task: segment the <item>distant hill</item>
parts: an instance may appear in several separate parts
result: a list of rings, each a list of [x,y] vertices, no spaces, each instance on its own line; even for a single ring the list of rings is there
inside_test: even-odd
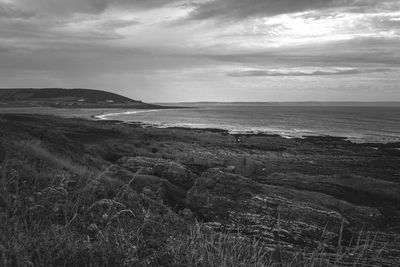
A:
[[[99,90],[87,89],[72,89],[50,88],[41,89],[25,88],[17,88],[13,89],[0,89],[0,107],[7,107],[46,106],[68,108],[100,108],[104,107],[111,108],[160,108],[161,106],[154,105],[135,100],[113,93]]]

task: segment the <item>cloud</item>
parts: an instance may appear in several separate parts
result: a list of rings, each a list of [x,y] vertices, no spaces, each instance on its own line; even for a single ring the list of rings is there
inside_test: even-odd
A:
[[[134,8],[139,10],[157,8],[176,2],[181,2],[177,0],[66,0],[14,0],[14,7],[19,7],[31,12],[35,12],[42,15],[53,16],[70,16],[78,13],[97,14],[104,12],[109,8],[117,7],[115,8]]]
[[[268,90],[276,90],[282,96],[280,88],[285,87],[286,96],[295,98],[296,90],[301,86],[313,96],[317,93],[324,94],[328,87],[332,89],[332,98],[344,88],[372,90],[383,88],[387,93],[385,97],[396,96],[400,99],[399,83],[400,59],[400,0],[162,0],[0,0],[0,87],[42,87],[53,86],[101,88],[115,90],[131,87],[133,97],[152,99],[168,96],[171,101],[176,97],[187,100],[206,97],[204,91],[209,89],[209,99],[214,98],[217,90],[222,98],[229,94],[233,98],[252,96],[254,100],[268,95]],[[279,77],[292,77],[292,79],[259,79],[255,84],[252,78],[243,79],[231,77]]]
[[[272,0],[213,0],[203,4],[193,11],[192,16],[193,19],[221,18],[231,18],[240,19],[255,16],[275,15],[279,14],[303,11],[309,9],[317,9],[329,7],[348,1],[344,0],[334,1],[336,0],[282,0],[278,1]]]
[[[191,19],[200,20],[213,18],[233,20],[238,19],[245,19],[250,17],[269,16],[299,12],[310,10],[317,10],[333,8],[343,8],[347,11],[354,12],[362,12],[373,9],[380,10],[393,10],[394,7],[399,7],[399,4],[397,0],[385,0],[377,2],[376,0],[278,0],[280,1],[272,0],[212,0],[198,5],[191,14]]]
[[[3,18],[9,19],[18,18],[22,18],[26,19],[31,17],[35,15],[35,13],[30,11],[25,11],[17,6],[11,3],[5,2],[1,2],[1,0],[0,1],[0,19]]]
[[[235,72],[228,73],[227,76],[232,77],[261,77],[266,76],[270,77],[285,76],[321,76],[344,75],[354,75],[356,74],[367,73],[386,72],[391,70],[385,69],[370,69],[366,70],[356,69],[335,69],[331,70],[323,70],[303,71],[281,70],[251,70]]]
[[[372,9],[377,10],[394,10],[400,6],[397,0],[384,0],[380,1],[372,0],[267,0],[209,0],[205,1],[199,0],[67,0],[15,0],[11,2],[0,0],[0,16],[25,16],[35,14],[51,16],[71,16],[75,14],[99,14],[104,12],[108,9],[115,8],[125,9],[144,10],[161,8],[169,5],[186,9],[193,10],[189,16],[192,19],[198,20],[214,18],[225,19],[243,19],[251,17],[264,16],[271,16],[281,14],[285,14],[310,10],[317,10],[333,8],[343,8],[347,11],[363,13]]]
[[[375,69],[399,67],[400,63],[400,39],[397,38],[393,39],[366,37],[368,38],[355,38],[348,40],[332,42],[325,44],[317,44],[313,43],[306,45],[286,47],[280,47],[261,50],[244,50],[237,52],[226,50],[219,53],[211,54],[203,54],[202,56],[207,57],[219,62],[243,66],[257,70],[270,69],[274,69],[283,67],[296,69],[306,67],[310,68],[315,67],[332,68],[340,66],[344,68],[371,68]]]

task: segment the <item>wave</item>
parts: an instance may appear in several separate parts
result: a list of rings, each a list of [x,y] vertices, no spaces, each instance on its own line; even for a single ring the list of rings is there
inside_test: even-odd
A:
[[[156,110],[142,110],[128,111],[112,113],[107,113],[94,116],[94,118],[101,120],[106,120],[110,117],[125,115],[128,115],[142,113],[152,112],[159,111],[158,109]]]
[[[145,127],[166,128],[177,128],[200,129],[219,129],[224,130],[233,135],[251,135],[255,134],[278,135],[287,139],[299,138],[303,138],[306,136],[324,136],[324,134],[319,134],[310,130],[300,130],[296,129],[290,130],[286,130],[278,128],[258,127],[235,127],[224,125],[209,124],[199,123],[175,122],[166,122],[144,121],[137,122],[131,121],[126,122],[132,122],[141,124]]]
[[[382,135],[375,136],[357,133],[338,133],[329,131],[325,132],[320,132],[307,129],[287,129],[263,127],[235,127],[222,125],[195,123],[189,123],[171,122],[167,123],[163,122],[145,121],[135,121],[144,127],[167,128],[173,128],[204,129],[219,129],[224,130],[233,135],[252,135],[256,134],[267,135],[278,135],[286,139],[292,139],[297,138],[302,139],[313,136],[318,137],[334,137],[343,138],[354,143],[379,143],[400,142],[400,138],[394,135],[392,138]]]

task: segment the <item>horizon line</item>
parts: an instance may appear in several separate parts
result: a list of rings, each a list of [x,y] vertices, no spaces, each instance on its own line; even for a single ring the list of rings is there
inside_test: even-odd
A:
[[[156,102],[152,102],[150,103],[157,104],[174,104],[172,103],[178,104],[183,103],[181,104],[188,103],[396,103],[400,104],[400,100],[392,101],[387,100],[371,101],[358,100],[346,101],[342,100],[338,101],[325,101],[315,100],[295,101],[291,100],[289,101],[176,101]]]
[[[194,104],[198,103],[207,104],[243,104],[247,103],[274,104],[280,104],[284,103],[291,104],[324,104],[328,103],[337,104],[352,104],[350,103],[359,104],[393,104],[400,105],[400,100],[379,100],[375,101],[367,100],[302,100],[300,101],[292,100],[274,101],[276,100],[268,101],[215,101],[211,100],[191,101],[158,101],[144,100],[143,102],[154,104]],[[36,90],[47,89],[53,89],[74,90],[78,89],[100,91],[106,92],[118,95],[129,98],[135,100],[130,96],[112,91],[108,89],[101,89],[78,87],[0,87],[0,90],[32,89]],[[133,97],[136,99],[138,97]]]

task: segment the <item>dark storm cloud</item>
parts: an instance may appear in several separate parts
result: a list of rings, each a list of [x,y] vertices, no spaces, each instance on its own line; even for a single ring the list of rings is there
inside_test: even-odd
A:
[[[69,16],[78,13],[98,14],[104,12],[107,8],[114,7],[144,9],[158,8],[170,3],[179,2],[176,0],[67,0],[15,0],[15,7],[20,7],[31,12],[35,12],[51,16]]]
[[[12,48],[6,46],[0,45],[0,53],[8,53],[12,51]]]
[[[29,18],[35,15],[35,13],[30,11],[25,11],[14,5],[10,3],[4,3],[0,2],[0,19],[4,18],[8,19],[17,18]]]
[[[82,48],[82,44],[86,44],[90,50],[95,45],[99,47],[105,46],[97,41],[115,40],[121,38],[114,30],[125,26],[137,24],[139,22],[133,21],[124,22],[126,21],[111,20],[98,22],[94,30],[81,32],[71,32],[65,31],[66,24],[60,22],[51,24],[46,21],[40,21],[22,20],[7,20],[0,23],[0,38],[4,44],[6,44],[14,50],[33,50],[37,49],[56,50],[68,50]]]
[[[343,69],[341,70],[333,70],[329,71],[325,70],[309,71],[311,72],[301,71],[280,71],[260,70],[256,70],[244,71],[228,73],[227,76],[234,77],[260,77],[265,76],[269,77],[282,76],[321,76],[344,75],[352,75],[364,73],[368,73],[387,72],[391,70],[385,69],[373,69],[369,70],[353,69]]]
[[[313,10],[332,8],[343,8],[348,11],[361,12],[372,9],[386,9],[390,10],[394,5],[398,4],[398,0],[385,0],[381,1],[371,0],[278,0],[214,0],[198,5],[191,15],[191,18],[199,20],[212,18],[233,19],[241,19],[258,16],[268,16]]]

